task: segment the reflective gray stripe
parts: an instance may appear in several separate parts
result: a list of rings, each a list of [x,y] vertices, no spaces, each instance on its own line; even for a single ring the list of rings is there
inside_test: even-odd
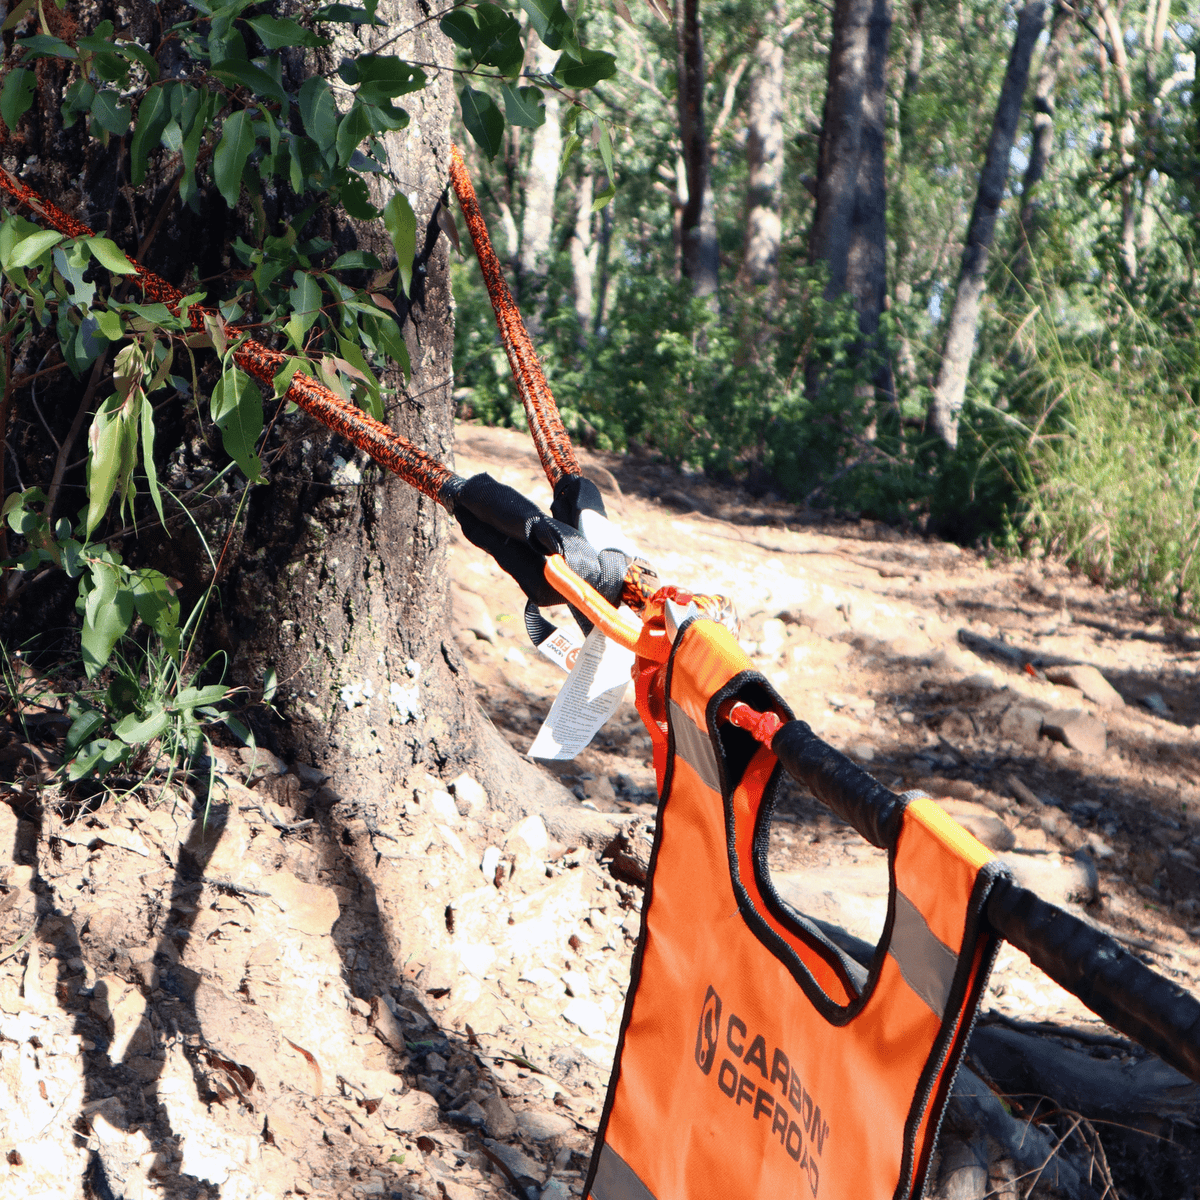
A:
[[[602,1147],[596,1173],[590,1195],[595,1200],[655,1200],[654,1196],[632,1169],[606,1142]]]
[[[933,934],[920,911],[903,893],[897,891],[895,917],[889,952],[896,962],[905,981],[929,1006],[939,1020],[944,1016],[958,962],[958,955]]]
[[[716,755],[706,732],[699,730],[687,713],[672,700],[670,706],[670,720],[675,736],[675,750],[697,773],[703,782],[714,791],[720,792],[720,778]]]

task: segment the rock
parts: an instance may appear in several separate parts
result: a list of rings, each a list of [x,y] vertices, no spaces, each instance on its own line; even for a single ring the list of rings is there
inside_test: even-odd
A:
[[[489,845],[484,851],[481,862],[481,872],[488,883],[494,885],[496,881],[496,873],[501,861],[501,852],[497,847]]]
[[[982,805],[963,800],[937,801],[941,807],[984,845],[995,851],[1004,851],[1012,849],[1016,843],[1015,835],[995,814]]]
[[[786,627],[784,621],[777,618],[772,618],[764,621],[758,651],[763,657],[774,658],[786,641]]]
[[[327,937],[340,914],[340,910],[336,894],[332,889],[315,884],[304,883],[285,869],[265,877],[261,882],[262,889],[268,892],[284,911],[286,923],[292,930],[317,937]]]
[[[848,632],[849,628],[842,612],[832,604],[824,601],[816,601],[811,603],[782,611],[777,614],[777,618],[784,623],[805,626],[821,637],[831,640]]]
[[[575,1127],[574,1121],[557,1113],[548,1113],[535,1110],[517,1113],[517,1119],[521,1132],[532,1139],[540,1141],[549,1140],[570,1133]]]
[[[1073,687],[1082,692],[1085,697],[1105,709],[1118,709],[1124,707],[1124,700],[1095,666],[1079,664],[1047,668],[1046,674],[1049,681],[1056,684]]]
[[[1036,746],[1043,725],[1044,715],[1041,710],[1027,705],[1014,704],[1005,711],[1000,721],[1000,733],[1002,737],[1028,747]]]
[[[1168,853],[1165,860],[1168,881],[1174,893],[1181,898],[1200,897],[1200,866],[1193,855],[1189,852],[1180,848],[1173,848]]]
[[[124,994],[112,1008],[111,1023],[113,1038],[109,1048],[109,1057],[113,1064],[123,1062],[127,1053],[144,1053],[152,1047],[153,1037],[146,1015],[147,1006],[145,997],[134,988]]]
[[[372,1017],[372,1024],[378,1037],[395,1050],[403,1053],[406,1048],[403,1029],[391,1009],[381,997],[375,995],[372,999],[370,1006]]]
[[[486,603],[480,596],[466,590],[456,582],[451,582],[451,593],[453,621],[455,629],[465,629],[474,633],[478,639],[492,643],[496,641],[497,633]]]
[[[558,1178],[551,1178],[542,1189],[540,1195],[540,1200],[571,1200],[572,1194],[566,1181]]]
[[[1055,711],[1044,715],[1042,730],[1043,734],[1089,757],[1102,757],[1106,750],[1106,728],[1102,722],[1079,710]]]
[[[562,1014],[565,1019],[578,1027],[585,1035],[595,1037],[604,1033],[606,1028],[606,1017],[600,1006],[591,1000],[575,998],[567,1005]]]
[[[482,1105],[488,1132],[495,1138],[504,1139],[511,1137],[518,1130],[518,1122],[510,1107],[502,1097],[495,1095],[485,1100]]]
[[[292,773],[296,775],[302,785],[307,788],[319,787],[330,778],[328,773],[315,766],[297,762],[291,766]]]
[[[1018,883],[1034,892],[1043,900],[1060,906],[1071,903],[1088,903],[1094,898],[1098,872],[1087,853],[1077,855],[1074,859],[1063,861],[1056,858],[1013,853],[997,855],[1012,871]]]
[[[454,799],[447,791],[437,790],[428,794],[427,799],[428,807],[435,816],[451,827],[458,825],[460,820],[460,815]]]
[[[18,843],[18,828],[19,822],[17,816],[7,804],[0,801],[0,868],[13,864],[15,850]]]
[[[395,1133],[406,1134],[422,1133],[436,1128],[439,1120],[439,1108],[436,1100],[426,1092],[414,1089],[401,1097],[384,1097],[377,1111],[385,1127]]]
[[[565,971],[562,975],[562,982],[570,996],[578,998],[586,998],[590,996],[590,984],[587,976],[581,971]]]
[[[484,788],[470,774],[462,773],[449,783],[449,791],[453,794],[458,805],[460,815],[478,817],[488,807],[488,795]]]
[[[540,1182],[544,1175],[544,1167],[517,1147],[508,1145],[491,1138],[484,1138],[484,1145],[496,1158],[500,1159],[516,1178],[526,1177]]]
[[[1141,699],[1144,706],[1157,715],[1168,719],[1172,714],[1172,710],[1167,704],[1161,694],[1153,691]]]
[[[549,838],[546,827],[540,816],[533,815],[520,822],[510,830],[505,839],[506,846],[510,846],[515,841],[523,843],[528,852],[536,857],[542,857],[548,848]]]

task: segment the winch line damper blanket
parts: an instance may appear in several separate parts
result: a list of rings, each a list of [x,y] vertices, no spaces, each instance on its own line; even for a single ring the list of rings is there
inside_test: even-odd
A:
[[[505,284],[460,153],[454,147],[450,172],[493,304],[500,334],[555,501],[551,515],[486,475],[462,479],[414,444],[299,371],[284,396],[454,514],[469,539],[486,549],[521,586],[534,610],[566,601],[581,623],[634,652],[638,710],[651,736],[661,799],[644,914],[614,1073],[588,1182],[597,1200],[759,1195],[768,1187],[870,1198],[919,1193],[957,1061],[963,1051],[997,939],[1003,937],[1111,1025],[1200,1082],[1200,1001],[1152,971],[1110,937],[1017,884],[986,850],[923,795],[891,793],[797,720],[749,662],[724,624],[721,599],[663,586],[631,549],[618,553],[581,534],[590,526],[614,541],[597,488],[583,477],[523,322]],[[779,900],[770,882],[765,851],[781,769],[890,856],[888,923],[866,976],[810,923]],[[269,389],[289,358],[225,324],[213,309],[188,308],[192,329],[205,333],[205,316],[226,328],[237,365]],[[68,238],[95,235],[0,167],[0,187]],[[131,259],[144,293],[178,315],[184,293]],[[713,1138],[749,1172],[719,1183]]]

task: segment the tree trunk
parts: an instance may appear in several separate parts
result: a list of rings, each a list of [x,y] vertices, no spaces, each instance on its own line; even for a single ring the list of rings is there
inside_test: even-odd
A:
[[[710,298],[714,306],[718,289],[719,254],[714,203],[709,170],[709,149],[704,116],[705,71],[702,34],[699,16],[699,0],[676,0],[675,13],[677,36],[679,121],[688,195],[682,209],[680,224],[682,274],[691,281],[693,296]]]
[[[1119,111],[1112,119],[1118,150],[1118,163],[1121,176],[1120,189],[1122,200],[1122,225],[1121,234],[1122,262],[1128,284],[1136,279],[1138,271],[1134,202],[1135,194],[1133,174],[1134,164],[1133,146],[1135,138],[1133,119],[1135,100],[1120,14],[1105,0],[1098,0],[1096,10],[1103,22],[1109,39],[1104,47],[1115,72],[1121,100]]]
[[[826,299],[833,300],[848,292],[856,310],[866,353],[880,353],[875,340],[886,303],[886,186],[884,168],[884,136],[886,112],[886,59],[892,20],[891,0],[836,0],[833,17],[833,37],[819,149],[815,215],[810,238],[810,261],[827,263]],[[876,383],[890,393],[890,370],[883,355]]]
[[[909,40],[903,91],[899,103],[897,171],[895,190],[893,234],[895,243],[894,292],[898,313],[898,368],[901,376],[910,387],[916,380],[917,366],[910,339],[905,331],[906,310],[912,302],[915,240],[913,236],[914,216],[910,208],[907,186],[908,166],[912,159],[916,136],[914,109],[919,88],[924,52],[924,0],[913,0],[909,16]]]
[[[520,294],[527,323],[535,340],[541,328],[545,278],[549,268],[557,179],[562,147],[562,134],[560,124],[560,101],[556,91],[548,88],[545,93],[545,122],[532,132],[532,148],[527,177],[524,182],[524,205],[519,254]],[[551,74],[558,55],[538,39],[534,53],[534,69],[541,73]]]
[[[966,239],[955,300],[949,318],[942,364],[929,412],[930,425],[951,449],[957,446],[958,422],[974,347],[988,259],[1007,178],[1010,157],[1034,49],[1044,23],[1045,0],[1030,0],[1019,14],[1016,34],[1002,87]]]
[[[594,282],[599,245],[592,233],[594,178],[590,172],[583,172],[576,187],[576,215],[570,246],[572,269],[574,306],[584,340],[593,324],[594,301]]]
[[[1037,188],[1042,179],[1053,148],[1054,134],[1055,96],[1061,59],[1069,39],[1076,12],[1060,4],[1056,4],[1049,40],[1038,71],[1034,90],[1030,154],[1022,182],[1021,201],[1013,262],[1013,275],[1020,284],[1027,281],[1038,234],[1041,209],[1037,194]]]
[[[783,169],[783,90],[784,82],[782,34],[785,18],[782,2],[776,1],[755,46],[747,103],[747,163],[746,238],[739,282],[764,288],[768,305],[775,301],[779,282],[779,257],[782,229],[780,210]]]

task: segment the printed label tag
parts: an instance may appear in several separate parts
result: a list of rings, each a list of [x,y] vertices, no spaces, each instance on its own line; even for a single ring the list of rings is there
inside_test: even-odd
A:
[[[607,639],[598,628],[592,631],[578,651],[573,667],[528,752],[531,757],[549,760],[569,760],[581,752],[620,705],[630,680],[634,653]]]
[[[574,668],[583,643],[578,634],[569,628],[558,628],[536,647],[539,653],[568,673]]]

